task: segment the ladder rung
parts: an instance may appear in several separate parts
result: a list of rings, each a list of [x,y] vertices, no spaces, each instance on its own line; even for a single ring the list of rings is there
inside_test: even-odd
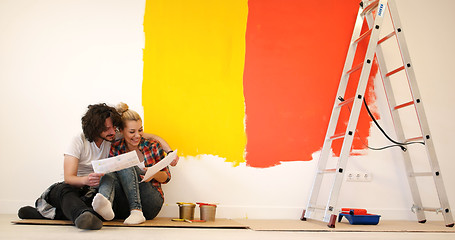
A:
[[[334,168],[332,169],[325,169],[321,171],[317,172],[320,174],[327,173],[335,173],[336,171],[336,169]]]
[[[324,210],[327,208],[324,206],[311,206],[307,208],[310,209],[315,209],[320,210]]]
[[[395,106],[394,109],[395,110],[399,110],[397,109],[403,108],[407,106],[413,105],[415,103],[412,101],[399,105]]]
[[[422,172],[418,173],[413,173],[412,172],[411,177],[428,176],[433,176],[433,173],[431,172]]]
[[[442,212],[445,210],[442,207],[438,208],[422,207],[418,207],[420,206],[413,205],[411,209],[414,212],[416,212],[416,210],[421,211],[426,211],[440,213],[438,212]]]
[[[366,7],[364,9],[361,14],[363,16],[369,12],[372,11],[378,6],[379,0],[375,0],[377,1],[373,2]]]
[[[347,74],[351,74],[351,73],[356,71],[362,68],[363,64],[363,62],[357,65],[353,68],[347,72]]]
[[[341,107],[353,101],[354,99],[354,97],[347,99],[343,101],[338,104],[338,107]]]
[[[407,139],[406,142],[410,142],[414,141],[423,140],[423,137],[419,136],[421,137],[416,137]]]
[[[336,134],[330,137],[330,140],[335,140],[336,139],[343,138],[345,135],[345,133],[339,133],[341,134]]]
[[[443,209],[441,208],[437,208],[423,207],[421,210],[429,212],[434,212],[438,213],[439,212],[443,212]]]
[[[403,66],[400,67],[386,74],[386,77],[388,77],[392,75],[405,69],[405,67]]]
[[[395,34],[395,32],[393,32],[384,37],[380,40],[379,39],[378,44],[380,44],[390,38],[394,36]]]
[[[368,36],[371,35],[372,31],[372,29],[370,29],[367,31],[358,38],[353,42],[355,44],[362,40]]]

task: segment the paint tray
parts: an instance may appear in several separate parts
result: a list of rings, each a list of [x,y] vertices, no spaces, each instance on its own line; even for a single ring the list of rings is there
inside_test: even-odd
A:
[[[338,217],[338,222],[341,222],[342,218],[344,217],[348,220],[351,225],[377,225],[379,221],[380,217],[380,215],[369,214],[361,215],[353,215],[346,213],[340,213]]]

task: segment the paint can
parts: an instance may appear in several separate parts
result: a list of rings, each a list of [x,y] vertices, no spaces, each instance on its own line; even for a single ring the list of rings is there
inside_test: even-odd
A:
[[[186,203],[178,202],[179,210],[179,218],[182,219],[190,220],[194,220],[194,216],[195,204],[193,203]]]
[[[210,221],[215,221],[216,210],[217,206],[214,204],[198,203],[200,208],[200,218],[201,220]]]

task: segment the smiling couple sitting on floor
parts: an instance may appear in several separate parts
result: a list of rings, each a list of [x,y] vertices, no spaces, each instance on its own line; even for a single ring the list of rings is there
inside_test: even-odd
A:
[[[156,217],[161,209],[164,201],[164,195],[160,185],[170,182],[171,175],[168,166],[151,177],[141,182],[147,168],[157,163],[173,150],[161,137],[143,132],[142,120],[138,113],[129,109],[125,103],[118,104],[115,108],[102,103],[88,106],[88,110],[82,118],[82,133],[74,137],[64,155],[64,181],[53,184],[36,200],[35,207],[26,206],[19,209],[18,216],[22,219],[48,219],[71,220],[79,229],[97,230],[103,228],[102,220],[125,219],[124,224],[138,224]],[[107,174],[94,173],[91,161],[118,155],[135,150],[142,164]],[[177,155],[170,165],[175,166],[179,160]]]

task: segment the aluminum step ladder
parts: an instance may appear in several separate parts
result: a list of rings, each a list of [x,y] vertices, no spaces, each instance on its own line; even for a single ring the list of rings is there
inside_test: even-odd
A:
[[[316,174],[307,207],[302,214],[301,220],[314,219],[328,223],[328,227],[334,228],[338,213],[337,202],[351,149],[369,77],[374,60],[376,60],[381,74],[395,129],[396,135],[401,143],[408,143],[412,141],[422,141],[422,146],[426,151],[431,170],[427,172],[414,172],[410,153],[402,146],[404,163],[409,185],[414,203],[412,209],[416,214],[419,223],[426,223],[425,211],[441,212],[447,227],[453,227],[454,223],[433,143],[414,72],[404,35],[404,30],[400,21],[394,0],[362,0],[360,5],[352,37],[327,131],[322,150],[318,162]],[[440,205],[438,208],[423,207],[416,179],[417,177],[433,177]],[[403,130],[403,122],[398,114],[399,110],[407,108],[414,106],[418,121],[420,126],[421,136],[407,139]],[[412,99],[404,103],[396,104],[391,82],[391,76],[404,71],[408,82]],[[396,39],[401,56],[402,66],[391,71],[387,68],[381,44],[390,39]],[[337,140],[343,141],[340,154],[337,160],[336,167],[329,169],[327,165],[333,142]],[[317,205],[324,176],[332,175],[332,178],[328,200],[321,205]],[[350,114],[345,132],[336,134],[341,108],[349,107]],[[345,96],[351,74],[360,71],[356,92],[353,97]],[[391,33],[379,39],[384,17],[388,9],[393,28]],[[368,41],[368,46],[362,62],[353,66],[358,44],[363,41]],[[365,20],[369,30],[361,32]],[[322,219],[314,216],[318,211],[322,211]]]

